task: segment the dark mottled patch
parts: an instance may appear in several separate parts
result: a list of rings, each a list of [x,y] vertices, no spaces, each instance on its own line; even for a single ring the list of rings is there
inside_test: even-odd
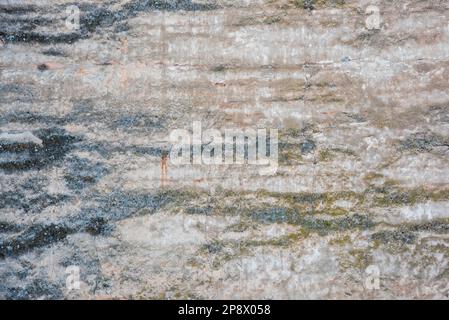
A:
[[[367,121],[365,117],[364,116],[360,114],[344,112],[344,115],[358,123],[363,123]]]
[[[292,213],[288,212],[288,209],[280,207],[276,207],[272,208],[267,208],[255,210],[255,211],[251,213],[251,218],[257,221],[264,223],[281,223],[288,222],[292,220],[289,216]]]
[[[430,200],[435,201],[441,201],[449,199],[449,191],[445,189],[439,190],[430,190],[423,188],[407,189],[399,188],[389,185],[385,186],[368,188],[365,192],[365,197],[371,199],[374,205],[382,207],[387,207],[401,205],[413,205],[413,204],[426,202]]]
[[[250,217],[257,222],[266,223],[285,223],[302,226],[310,231],[318,232],[320,234],[327,234],[328,232],[341,231],[356,229],[366,230],[371,228],[375,225],[369,217],[362,215],[356,214],[339,218],[327,219],[322,219],[311,216],[306,216],[300,213],[296,210],[282,207],[273,207],[275,208],[258,209],[254,210],[250,213]]]
[[[317,232],[323,235],[333,231],[344,231],[356,229],[363,230],[367,230],[371,228],[375,225],[373,221],[366,216],[357,214],[340,218],[328,220],[312,218],[307,218],[303,220],[300,224],[308,230]]]
[[[3,169],[7,171],[18,170],[38,169],[50,163],[54,162],[63,158],[68,151],[72,148],[72,144],[79,139],[66,133],[64,129],[56,128],[51,128],[49,129],[43,129],[32,132],[35,136],[42,140],[42,145],[31,143],[0,143],[0,169]]]
[[[0,38],[7,42],[35,42],[43,44],[72,43],[81,39],[89,37],[93,33],[105,28],[111,27],[115,25],[116,32],[120,32],[127,28],[126,20],[135,16],[142,12],[153,10],[176,11],[180,10],[189,11],[197,11],[212,10],[218,7],[213,4],[202,4],[193,2],[190,0],[171,0],[167,1],[157,0],[132,0],[117,10],[113,10],[105,6],[85,5],[73,4],[80,7],[81,12],[80,21],[80,28],[77,32],[66,33],[46,34],[33,31],[35,24],[27,20],[27,23],[21,22],[16,22],[11,28],[11,23],[3,25],[1,25]],[[2,10],[6,13],[16,15],[22,12],[28,12],[26,7],[8,7],[4,6]],[[64,10],[71,3],[59,6],[61,10]]]
[[[21,227],[18,225],[11,223],[3,221],[0,221],[0,233],[6,233],[17,232],[21,230]]]
[[[67,226],[54,224],[47,225],[35,225],[30,227],[17,236],[10,239],[5,240],[0,243],[0,258],[4,258],[8,256],[15,256],[36,248],[54,243],[66,238],[66,236],[72,232]]]
[[[190,0],[172,0],[168,1],[156,0],[134,0],[127,3],[117,11],[113,11],[108,8],[102,7],[94,7],[90,6],[89,10],[81,16],[80,21],[81,26],[85,31],[92,32],[96,31],[99,28],[109,27],[124,20],[134,17],[141,12],[153,10],[176,11],[180,10],[191,11],[198,11],[211,10],[217,8],[217,5],[207,4],[201,4],[195,3]]]
[[[300,146],[301,154],[306,154],[311,153],[316,149],[316,145],[314,141],[309,139],[306,140],[300,143]]]
[[[22,31],[10,32],[0,31],[0,39],[2,39],[6,42],[34,42],[44,44],[50,44],[65,43],[70,44],[79,40],[87,37],[88,36],[77,33],[74,33],[46,34],[35,32]]]
[[[133,0],[128,3],[124,6],[124,10],[128,11],[128,14],[133,16],[140,12],[151,10],[156,10],[177,11],[181,10],[186,11],[204,11],[218,9],[217,5],[213,4],[208,4],[196,3],[191,0],[170,0],[166,1],[156,0]]]
[[[33,113],[31,112],[16,112],[14,113],[10,113],[6,115],[0,119],[0,124],[9,123],[19,123],[34,124],[39,123],[48,124],[50,123],[54,125],[63,125],[68,122],[63,118],[50,115]]]
[[[115,191],[108,195],[97,194],[92,196],[93,205],[82,208],[82,213],[80,217],[81,219],[94,217],[99,218],[103,218],[107,220],[119,220],[130,216],[139,210],[144,208],[152,211],[165,205],[173,200],[172,195],[160,193],[156,194],[138,194],[131,192]]]
[[[186,208],[186,213],[192,215],[209,215],[212,213],[213,209],[211,206],[200,207],[196,207],[196,206],[194,207],[190,207]]]
[[[444,123],[449,123],[449,105],[434,105],[436,106],[431,106],[428,111],[428,114],[436,120],[436,121]]]
[[[33,88],[29,85],[7,84],[0,84],[0,102],[8,103],[9,102],[31,102],[34,98]],[[5,116],[0,117],[0,123],[6,123],[6,116]]]
[[[165,147],[160,147],[128,145],[123,145],[119,146],[114,144],[114,145],[107,143],[95,142],[97,143],[86,142],[88,143],[82,143],[78,145],[80,149],[87,151],[94,152],[98,153],[102,158],[108,159],[115,154],[126,154],[131,153],[137,155],[148,155],[157,157],[161,157],[164,152],[168,149]]]
[[[222,251],[224,247],[224,244],[218,241],[214,241],[203,245],[201,249],[202,251],[206,251],[207,253],[216,254]]]
[[[94,162],[90,160],[84,158],[80,158],[75,156],[72,156],[67,159],[67,167],[65,171],[64,177],[67,183],[68,188],[72,190],[79,190],[85,188],[98,182],[102,177],[106,175],[109,171],[104,163],[98,162]]]
[[[25,212],[33,212],[37,213],[50,206],[53,206],[70,199],[70,197],[66,195],[59,195],[55,196],[44,193],[37,196],[31,197],[26,197],[23,193],[16,191],[12,192],[5,192],[0,195],[0,208],[13,208],[21,210]]]
[[[82,123],[88,125],[92,125],[92,123],[100,123],[111,129],[119,129],[125,131],[131,131],[135,133],[138,130],[143,132],[147,132],[155,130],[164,130],[167,119],[167,115],[163,116],[141,113],[137,113],[109,112],[108,117],[104,117],[104,110],[96,110],[93,101],[85,101],[84,102],[75,104],[72,111],[63,119],[65,122],[76,123]]]
[[[12,4],[0,4],[0,13],[2,13],[18,15],[30,13],[36,11],[37,7],[33,5],[22,5],[14,4],[10,3]]]
[[[303,8],[307,10],[314,10],[315,8],[315,0],[303,0]]]
[[[49,49],[42,51],[42,54],[49,56],[62,57],[67,57],[67,54],[64,52],[53,48],[49,48]]]
[[[70,234],[78,232],[86,232],[92,235],[104,235],[109,233],[113,229],[109,222],[120,220],[135,214],[141,209],[145,208],[152,212],[156,209],[175,201],[180,198],[185,197],[182,192],[175,193],[169,192],[162,192],[154,194],[145,194],[125,193],[120,191],[116,191],[107,196],[101,195],[96,195],[92,196],[93,204],[92,206],[82,208],[80,214],[58,223],[47,225],[34,225],[26,229],[19,235],[1,242],[0,243],[0,259],[9,256],[16,256],[36,248],[56,243],[64,239]]]
[[[17,287],[7,288],[6,293],[7,291],[6,298],[9,299],[18,300],[41,299],[62,299],[63,295],[61,290],[61,286],[54,283],[49,282],[42,279],[36,279],[25,287]]]
[[[371,240],[378,241],[384,244],[398,243],[405,244],[412,244],[414,243],[416,239],[416,235],[412,232],[407,230],[402,229],[398,230],[387,230],[381,231],[376,233],[371,236]]]
[[[434,220],[432,221],[411,225],[406,228],[410,231],[415,232],[432,232],[440,234],[445,234],[449,233],[449,221],[447,220]]]
[[[164,125],[164,121],[161,117],[142,114],[133,114],[131,115],[127,115],[121,116],[113,122],[113,127],[119,127],[124,129],[135,130],[136,128],[155,129],[162,129]]]
[[[433,133],[427,132],[422,132],[411,135],[404,140],[400,142],[400,150],[414,150],[420,152],[428,152],[432,150],[436,147],[444,146],[445,147],[449,147],[449,139]]]
[[[216,65],[218,66],[213,66],[210,70],[214,72],[224,72],[227,68],[227,66],[225,65]]]
[[[126,18],[126,12],[118,11],[115,12],[103,7],[97,7],[81,15],[80,20],[80,25],[83,31],[91,32],[95,32],[99,28],[103,28],[112,26],[116,22],[120,21]]]
[[[25,197],[23,193],[18,192],[8,191],[9,192],[4,192],[0,194],[0,209],[7,208],[11,208],[22,209],[27,212],[30,208],[28,203],[26,203]]]
[[[115,26],[114,31],[115,32],[117,33],[129,31],[130,29],[130,27],[128,23],[126,22],[121,22],[123,23],[119,23]]]
[[[86,226],[84,230],[88,233],[92,235],[97,235],[106,234],[111,229],[109,225],[107,220],[101,217],[97,218],[93,218],[88,221]]]
[[[53,195],[43,194],[36,197],[32,197],[34,198],[29,199],[28,204],[29,208],[35,212],[39,212],[46,208],[50,206],[54,206],[62,202],[65,202],[72,198],[71,197],[66,195]]]
[[[71,218],[59,223],[33,225],[25,229],[19,234],[15,236],[1,240],[0,241],[0,259],[4,259],[6,257],[17,256],[35,249],[38,248],[54,244],[65,239],[68,235],[79,232],[86,232],[92,235],[102,235],[107,234],[113,229],[108,223],[108,219],[104,217],[97,217],[93,215],[89,215],[87,216],[79,216],[75,218]]]

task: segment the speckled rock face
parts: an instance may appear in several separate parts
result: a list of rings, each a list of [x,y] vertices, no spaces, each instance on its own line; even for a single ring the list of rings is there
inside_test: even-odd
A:
[[[71,1],[0,0],[0,298],[5,299],[230,299],[445,299],[449,298],[449,5],[446,0],[166,0]],[[245,150],[243,162],[217,163],[206,160],[219,156],[222,146],[210,149],[230,129],[248,132],[266,131],[267,140],[257,139],[257,152],[266,141],[269,166],[251,162],[249,135],[230,149]],[[172,138],[181,132],[187,146],[187,162],[176,162],[179,144]]]

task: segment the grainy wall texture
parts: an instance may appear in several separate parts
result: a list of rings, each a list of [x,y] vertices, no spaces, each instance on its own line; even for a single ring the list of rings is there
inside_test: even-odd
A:
[[[0,299],[104,299],[108,298],[155,299],[205,298],[300,299],[449,298],[449,2],[445,0],[176,0],[49,0],[0,0]],[[249,164],[173,163],[173,130],[193,131],[199,122],[203,131],[213,128],[222,133],[228,128],[278,130],[277,170]]]

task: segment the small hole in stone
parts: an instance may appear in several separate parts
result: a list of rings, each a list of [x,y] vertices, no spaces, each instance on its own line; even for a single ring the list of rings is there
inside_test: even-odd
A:
[[[44,63],[45,64],[40,64],[37,66],[38,70],[43,71],[47,70],[49,69],[48,65]]]

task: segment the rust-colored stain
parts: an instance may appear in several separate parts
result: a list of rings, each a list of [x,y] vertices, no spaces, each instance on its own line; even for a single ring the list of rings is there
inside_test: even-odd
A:
[[[82,67],[79,67],[78,72],[77,70],[77,75],[82,76],[87,74],[86,70]]]
[[[162,187],[166,185],[167,181],[168,163],[168,152],[164,152],[163,154],[162,152],[161,163],[161,185]]]

